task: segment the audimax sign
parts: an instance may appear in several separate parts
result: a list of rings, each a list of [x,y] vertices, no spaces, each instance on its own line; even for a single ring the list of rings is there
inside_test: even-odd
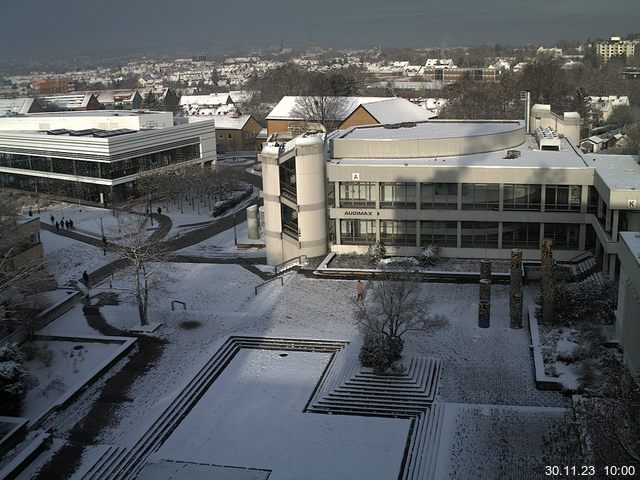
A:
[[[346,210],[344,213],[345,216],[374,216],[374,212],[373,211],[363,210]],[[381,212],[376,212],[379,217],[380,213]]]

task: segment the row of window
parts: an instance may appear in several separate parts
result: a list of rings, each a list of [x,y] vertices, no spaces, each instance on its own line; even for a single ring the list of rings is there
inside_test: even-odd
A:
[[[417,193],[420,188],[420,209],[458,209],[458,195],[461,187],[461,205],[463,210],[498,210],[500,205],[500,184],[414,183],[402,183],[379,183],[379,198],[380,208],[402,208],[415,209],[417,205]],[[504,184],[503,189],[503,210],[518,210],[541,211],[542,186],[533,184]],[[378,188],[375,182],[339,182],[339,199],[341,207],[375,208]],[[578,185],[545,185],[545,211],[580,211],[581,203],[582,187]],[[588,207],[590,212],[597,209],[597,192],[590,186]]]
[[[388,245],[397,246],[413,246],[433,243],[443,247],[458,247],[458,221],[421,221],[419,231],[415,221],[382,220],[379,223],[379,238]],[[461,248],[498,248],[499,241],[499,224],[495,222],[460,222]],[[502,248],[512,248],[535,249],[539,248],[541,227],[539,223],[502,222]],[[375,243],[378,225],[375,220],[348,220],[340,219],[340,240],[342,245],[369,244]],[[555,248],[560,249],[577,250],[579,245],[579,224],[566,224],[544,223],[544,236],[553,239]]]
[[[127,200],[138,195],[135,182],[129,182],[113,186],[108,186],[69,180],[4,173],[0,173],[0,188],[9,188],[41,193],[65,197],[69,197],[97,202],[104,201],[110,203],[113,199],[117,203]]]
[[[108,163],[87,161],[45,156],[25,155],[9,153],[0,153],[0,166],[36,171],[59,173],[77,176],[110,179],[116,179],[143,171],[185,162],[199,157],[199,145],[190,145],[156,153]]]

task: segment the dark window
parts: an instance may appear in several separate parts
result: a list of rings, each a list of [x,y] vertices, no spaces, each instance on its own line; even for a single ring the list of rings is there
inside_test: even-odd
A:
[[[340,203],[341,207],[375,207],[375,184],[371,182],[340,182]]]
[[[457,183],[423,183],[421,185],[420,200],[422,209],[457,209],[458,185]]]
[[[540,224],[536,223],[514,223],[504,222],[503,224],[502,239],[502,248],[539,249],[540,231]]]
[[[462,184],[462,209],[498,210],[499,206],[499,184]]]
[[[504,210],[533,210],[540,211],[541,207],[541,185],[516,184],[504,184],[504,201],[503,206]]]
[[[380,239],[388,245],[397,246],[416,246],[416,221],[406,221],[384,220],[380,222]]]
[[[352,244],[373,244],[376,240],[376,222],[372,220],[340,220],[340,228],[341,244],[351,245]]]
[[[380,208],[406,208],[415,209],[416,205],[416,183],[380,183]]]
[[[498,248],[498,223],[488,222],[462,222],[462,248]]]
[[[420,244],[422,245],[435,244],[442,247],[457,247],[457,221],[445,221],[441,222],[431,221],[420,221]]]
[[[563,250],[577,250],[579,245],[579,225],[573,224],[564,224],[544,223],[544,237],[553,239],[553,245],[555,249]]]
[[[581,186],[577,185],[546,185],[545,211],[580,211],[581,195]]]

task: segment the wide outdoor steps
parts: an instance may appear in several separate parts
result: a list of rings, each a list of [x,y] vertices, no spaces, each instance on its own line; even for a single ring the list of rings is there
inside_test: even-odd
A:
[[[403,373],[384,375],[375,374],[371,369],[361,367],[357,356],[346,355],[344,351],[336,354],[333,364],[313,396],[306,411],[321,413],[351,414],[410,417],[422,414],[434,401],[440,374],[441,361],[427,357],[412,357]]]
[[[159,448],[196,404],[239,351],[244,348],[272,350],[287,350],[334,353],[343,349],[348,342],[325,340],[288,338],[284,337],[229,337],[229,338],[171,402],[163,412],[131,447],[113,452],[106,459],[107,451],[86,474],[82,476],[82,480],[102,480],[133,479],[142,468],[147,457]]]
[[[445,409],[435,402],[428,411],[416,418],[414,422],[412,435],[402,476],[402,480],[435,480],[439,446]]]
[[[127,450],[126,447],[117,446],[115,445],[109,445],[94,465],[84,474],[80,477],[75,475],[71,478],[82,478],[88,480],[94,480],[102,477],[103,473],[107,473],[117,465],[121,457],[123,457]]]

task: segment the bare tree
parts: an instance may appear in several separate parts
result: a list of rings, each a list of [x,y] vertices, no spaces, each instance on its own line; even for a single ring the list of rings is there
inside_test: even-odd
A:
[[[36,235],[26,235],[19,232],[18,217],[19,206],[17,202],[5,198],[0,204],[0,264],[0,305],[4,311],[3,328],[13,329],[12,323],[23,323],[32,318],[31,312],[35,293],[47,276],[43,261],[41,257],[25,258],[22,254],[38,243],[39,239]]]
[[[132,295],[136,301],[141,325],[148,325],[148,309],[149,291],[153,287],[152,280],[166,254],[165,250],[158,240],[149,239],[145,237],[146,218],[140,217],[127,220],[121,224],[122,240],[117,244],[111,244],[108,248],[126,262],[126,268],[120,272],[127,281],[131,281],[131,286],[116,287],[115,289]]]
[[[363,300],[355,302],[355,317],[356,323],[366,339],[362,349],[373,347],[366,341],[374,341],[373,348],[383,348],[383,361],[376,367],[390,366],[392,362],[400,358],[404,342],[402,338],[406,332],[414,330],[426,330],[446,324],[446,319],[440,316],[432,317],[429,312],[430,299],[421,292],[418,275],[407,271],[398,273],[392,272],[385,273],[380,279],[371,282],[369,294],[365,296]]]
[[[343,97],[328,95],[315,95],[313,96],[301,96],[297,97],[295,105],[291,112],[293,116],[301,119],[306,123],[319,123],[328,131],[333,131],[339,126],[346,116],[349,103],[348,97]]]

